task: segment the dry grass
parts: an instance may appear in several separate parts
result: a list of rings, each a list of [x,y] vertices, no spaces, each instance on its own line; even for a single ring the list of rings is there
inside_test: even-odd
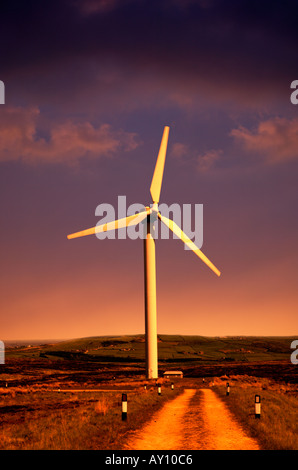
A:
[[[110,400],[105,396],[104,396],[98,400],[95,404],[95,412],[99,414],[99,415],[103,415],[105,416],[110,409],[111,407],[111,400]]]
[[[295,394],[295,386],[291,385],[287,386],[284,384],[280,385],[268,380],[245,377],[241,378],[231,376],[228,380],[230,385],[230,394],[226,397],[226,385],[219,379],[216,380],[214,389],[225,402],[241,423],[249,432],[252,436],[257,438],[262,448],[266,450],[298,450],[298,425],[297,394]],[[254,404],[256,394],[261,395],[261,418],[256,420]]]
[[[128,392],[128,421],[122,422],[121,393],[117,392],[88,392],[75,394],[54,392],[38,391],[30,393],[19,388],[2,395],[0,417],[0,450],[94,450],[121,449],[125,443],[127,433],[140,427],[169,399],[177,395],[178,391],[163,388],[162,395],[158,397],[157,388],[152,386],[150,390],[144,391],[143,387],[135,391]]]
[[[106,385],[124,388],[134,386],[134,390],[128,391],[128,421],[121,422],[121,392],[101,392],[67,393],[50,391],[40,382],[31,386],[0,388],[0,449],[20,449],[37,450],[41,449],[90,450],[111,450],[122,449],[130,432],[143,426],[162,405],[185,388],[194,388],[210,386],[214,379],[214,388],[253,437],[257,437],[263,449],[298,449],[297,408],[297,385],[279,384],[269,379],[246,376],[232,376],[217,378],[208,378],[203,384],[202,379],[185,378],[176,382],[174,391],[170,389],[170,382],[162,380],[162,395],[158,396],[156,387],[149,384],[146,392],[144,388],[144,381],[137,379],[111,381]],[[262,399],[262,413],[260,421],[254,418],[254,394],[260,394]],[[82,388],[82,383],[78,384],[68,380],[67,385]],[[226,381],[230,383],[230,396],[226,397]],[[51,386],[58,389],[61,383],[53,379]]]

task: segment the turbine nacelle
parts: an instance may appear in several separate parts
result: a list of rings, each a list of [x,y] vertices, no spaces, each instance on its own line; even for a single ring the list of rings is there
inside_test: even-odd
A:
[[[158,203],[154,202],[156,203],[151,204],[150,208],[153,214],[154,211],[157,215],[158,211]]]
[[[149,216],[152,223],[156,221],[158,217],[159,212],[158,208],[158,204],[157,203],[153,203],[150,207],[150,214]]]

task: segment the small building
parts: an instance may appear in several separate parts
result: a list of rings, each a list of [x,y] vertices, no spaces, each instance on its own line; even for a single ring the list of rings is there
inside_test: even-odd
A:
[[[165,371],[163,375],[165,379],[166,378],[172,378],[174,377],[183,378],[183,372],[181,371],[175,371],[169,370],[171,371]]]

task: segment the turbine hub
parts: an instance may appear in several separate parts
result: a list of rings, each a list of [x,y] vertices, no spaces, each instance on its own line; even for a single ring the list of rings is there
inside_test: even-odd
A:
[[[151,205],[151,209],[153,213],[154,211],[157,215],[158,211],[158,204],[159,203],[155,202]]]

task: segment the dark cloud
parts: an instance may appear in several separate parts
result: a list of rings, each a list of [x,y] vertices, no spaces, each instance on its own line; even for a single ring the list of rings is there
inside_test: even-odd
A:
[[[254,0],[237,2],[232,0],[196,1],[186,0],[140,1],[132,0],[107,2],[102,0],[78,0],[42,2],[32,0],[28,2],[6,2],[2,8],[0,21],[1,37],[0,54],[3,79],[15,79],[18,75],[22,78],[37,76],[40,82],[38,86],[43,86],[40,76],[48,74],[54,79],[66,70],[73,78],[68,87],[77,86],[74,67],[75,63],[83,86],[100,79],[105,74],[108,67],[115,67],[118,77],[128,76],[134,84],[150,75],[156,89],[158,82],[166,89],[165,80],[171,96],[175,95],[186,102],[190,94],[205,94],[224,97],[228,99],[229,95],[248,101],[281,94],[287,96],[289,84],[295,77],[296,67],[295,62],[298,31],[296,24],[298,4],[292,0],[258,2]],[[90,66],[94,74],[90,79]]]

